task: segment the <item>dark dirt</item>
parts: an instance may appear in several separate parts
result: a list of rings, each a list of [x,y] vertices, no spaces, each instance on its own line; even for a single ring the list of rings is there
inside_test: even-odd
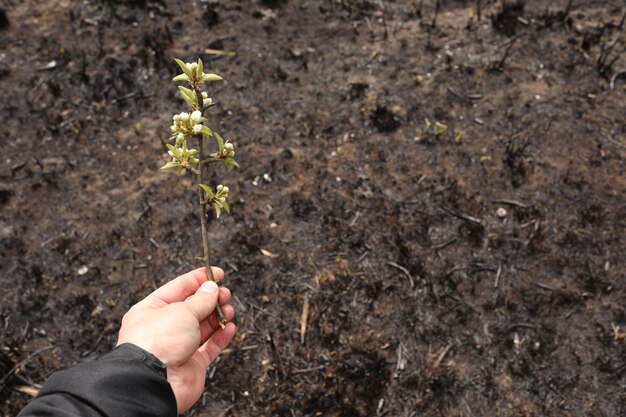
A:
[[[100,355],[113,347],[122,314],[155,287],[195,266],[193,258],[201,252],[192,180],[160,172],[171,115],[183,108],[170,78],[177,72],[171,58],[197,58],[228,81],[213,85],[212,127],[236,144],[241,170],[232,174],[218,169],[213,176],[231,187],[233,216],[210,222],[215,263],[226,269],[239,329],[232,346],[209,371],[205,397],[188,415],[227,416],[626,416],[626,177],[626,74],[624,3],[620,0],[574,1],[566,14],[568,1],[482,1],[479,22],[474,1],[441,1],[436,15],[436,1],[129,1],[4,1],[0,7],[1,160],[0,165],[0,414],[13,416],[53,371]],[[300,319],[305,298],[311,303],[304,343],[300,341]],[[204,53],[206,48],[233,51],[235,56]]]

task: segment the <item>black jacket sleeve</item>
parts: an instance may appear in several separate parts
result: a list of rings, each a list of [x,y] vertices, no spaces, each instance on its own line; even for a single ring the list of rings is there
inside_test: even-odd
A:
[[[167,380],[165,367],[155,356],[132,344],[124,344],[94,361],[78,365],[70,369],[54,373],[47,381],[38,394],[20,413],[17,417],[67,417],[71,416],[90,417],[172,417],[177,415],[177,407],[174,394]]]

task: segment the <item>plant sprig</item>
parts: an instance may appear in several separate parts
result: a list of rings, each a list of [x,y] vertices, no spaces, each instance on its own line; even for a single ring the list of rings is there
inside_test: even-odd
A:
[[[166,144],[171,160],[161,167],[162,170],[174,170],[180,176],[186,171],[196,176],[198,191],[198,202],[204,255],[202,259],[207,271],[209,280],[215,281],[211,269],[207,222],[207,209],[213,209],[218,219],[224,209],[230,215],[230,206],[227,200],[229,196],[229,188],[221,184],[216,187],[215,191],[208,185],[203,183],[204,169],[206,165],[214,163],[223,163],[227,170],[240,167],[233,157],[235,153],[234,146],[231,142],[225,140],[205,124],[208,119],[202,114],[215,103],[200,87],[204,83],[223,80],[219,75],[204,72],[204,66],[201,59],[193,63],[186,63],[178,59],[174,59],[183,72],[172,78],[174,82],[184,81],[188,83],[190,88],[178,86],[179,92],[181,97],[189,107],[190,112],[184,111],[173,116],[170,139],[174,144]],[[205,141],[211,138],[215,138],[218,151],[211,153],[208,158],[204,157],[204,149]],[[220,326],[224,327],[226,320],[218,304],[216,310]],[[189,141],[193,138],[197,139],[198,149],[190,148]]]

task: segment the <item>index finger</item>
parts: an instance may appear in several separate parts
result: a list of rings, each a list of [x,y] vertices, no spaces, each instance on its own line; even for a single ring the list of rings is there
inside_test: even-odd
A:
[[[160,307],[172,303],[182,301],[194,294],[203,283],[207,281],[206,269],[202,267],[184,274],[165,284],[146,297],[145,301],[155,306]],[[222,280],[224,276],[224,271],[220,268],[216,267],[212,267],[213,275],[216,281]]]

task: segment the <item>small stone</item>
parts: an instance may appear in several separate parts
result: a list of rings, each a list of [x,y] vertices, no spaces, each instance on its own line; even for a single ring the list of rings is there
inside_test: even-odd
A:
[[[505,218],[507,216],[507,212],[505,208],[501,207],[497,209],[497,216],[500,218]]]

